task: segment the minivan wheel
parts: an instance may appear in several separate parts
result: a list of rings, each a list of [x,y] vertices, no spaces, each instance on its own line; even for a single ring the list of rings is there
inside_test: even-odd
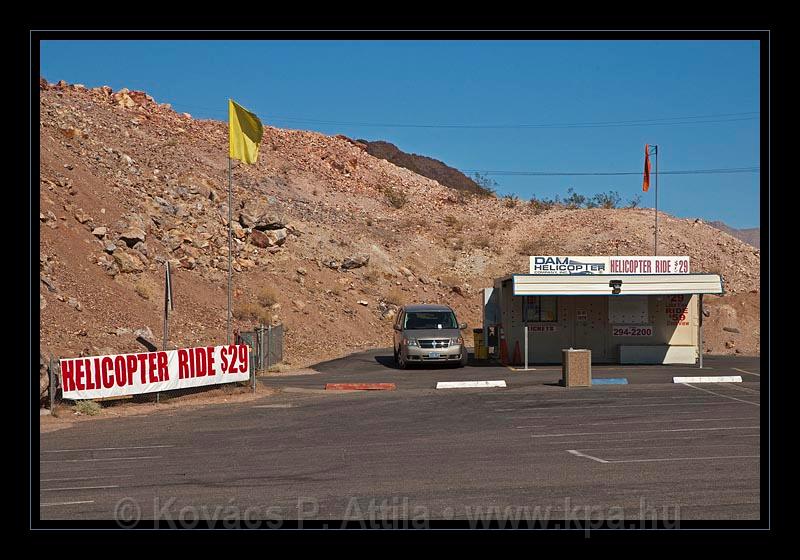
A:
[[[397,367],[400,369],[405,369],[407,368],[407,364],[405,360],[402,356],[402,353],[399,353],[397,359]]]

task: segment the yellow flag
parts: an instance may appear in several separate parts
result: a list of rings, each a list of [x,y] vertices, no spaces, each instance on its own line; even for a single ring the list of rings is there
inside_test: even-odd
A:
[[[263,135],[263,125],[256,115],[248,111],[229,98],[229,127],[230,157],[251,165],[256,162],[258,154],[258,148]]]

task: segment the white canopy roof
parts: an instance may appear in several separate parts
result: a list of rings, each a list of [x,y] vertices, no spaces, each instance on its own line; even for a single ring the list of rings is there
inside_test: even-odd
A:
[[[661,295],[684,294],[723,294],[723,283],[719,274],[632,275],[617,274],[555,275],[512,274],[514,295]],[[618,285],[619,293],[613,294],[614,285]]]

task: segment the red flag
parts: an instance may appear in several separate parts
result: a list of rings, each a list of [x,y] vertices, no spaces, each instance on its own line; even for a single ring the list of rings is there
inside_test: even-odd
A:
[[[643,183],[642,188],[644,192],[648,191],[650,183],[650,170],[649,149],[649,145],[646,144],[645,149],[645,161],[644,168]]]

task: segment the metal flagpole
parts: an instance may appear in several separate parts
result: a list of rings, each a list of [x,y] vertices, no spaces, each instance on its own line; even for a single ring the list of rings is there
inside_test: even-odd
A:
[[[655,151],[655,228],[654,251],[654,256],[658,256],[658,145],[654,145]]]
[[[232,161],[229,156],[228,161],[229,164],[228,169],[229,188],[228,197],[228,235],[229,257],[228,280],[227,303],[227,345],[231,344],[232,299]]]

